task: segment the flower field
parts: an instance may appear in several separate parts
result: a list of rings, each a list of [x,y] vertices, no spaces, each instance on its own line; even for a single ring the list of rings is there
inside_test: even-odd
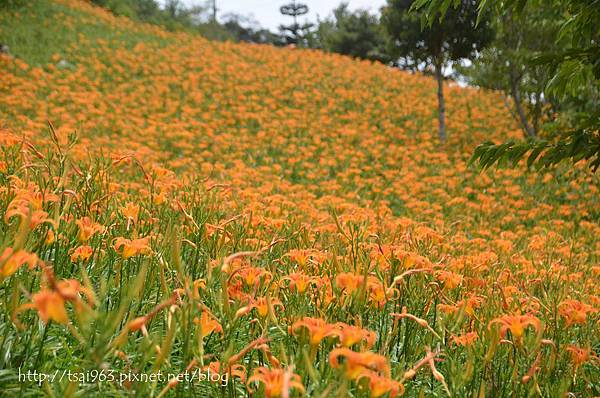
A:
[[[467,163],[477,143],[522,137],[499,93],[447,84],[448,143],[437,142],[435,80],[377,64],[309,50],[217,42],[133,22],[77,0],[42,0],[0,14],[0,35],[11,38],[11,55],[0,55],[0,396],[74,397],[242,397],[446,397],[600,397],[600,178],[583,167],[561,167],[546,172],[528,171],[525,166],[481,172]],[[186,375],[219,374],[219,380],[187,380]],[[56,377],[24,380],[27,371]]]

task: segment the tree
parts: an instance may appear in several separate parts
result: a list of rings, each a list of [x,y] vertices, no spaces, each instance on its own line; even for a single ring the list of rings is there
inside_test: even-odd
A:
[[[544,67],[550,76],[544,89],[544,96],[552,97],[561,111],[573,105],[577,107],[574,111],[567,112],[568,116],[564,119],[560,113],[546,137],[533,138],[520,142],[513,141],[501,144],[487,142],[479,146],[472,157],[472,162],[476,161],[484,168],[500,164],[511,164],[515,166],[519,161],[527,156],[527,166],[549,167],[569,159],[574,163],[584,160],[594,172],[600,168],[600,111],[598,107],[598,88],[600,84],[600,2],[596,0],[507,0],[500,2],[492,2],[485,0],[478,0],[479,14],[491,12],[498,18],[508,12],[518,15],[525,15],[528,6],[534,5],[560,10],[560,29],[555,41],[559,49],[543,50],[531,63]],[[450,10],[461,5],[461,0],[417,0],[412,9],[422,17],[423,24],[430,26],[441,18],[448,17]]]
[[[257,22],[247,17],[232,13],[230,13],[223,16],[223,27],[232,35],[234,40],[243,42],[267,44],[276,44],[280,42],[282,38],[268,30],[260,27]]]
[[[215,22],[217,21],[217,7],[216,0],[212,0],[212,21]]]
[[[157,19],[159,16],[161,11],[159,5],[153,0],[132,0],[132,6],[138,18],[143,21],[151,21]]]
[[[490,42],[493,37],[489,22],[485,17],[476,27],[478,14],[476,0],[460,0],[456,8],[447,11],[446,16],[443,20],[433,19],[427,26],[421,23],[422,16],[417,12],[410,12],[416,0],[388,0],[382,11],[382,23],[386,30],[390,40],[390,52],[394,58],[403,60],[408,67],[416,69],[423,69],[433,67],[434,75],[437,82],[439,137],[441,141],[445,141],[446,137],[445,116],[445,102],[443,90],[444,70],[449,64],[465,59],[472,58]]]
[[[535,137],[539,133],[541,120],[545,109],[552,105],[549,97],[543,91],[550,78],[547,68],[539,65],[532,65],[531,60],[541,52],[557,51],[555,40],[559,32],[560,10],[530,4],[521,15],[517,15],[510,9],[491,21],[496,34],[494,41],[478,56],[471,66],[459,69],[470,83],[477,86],[503,91],[512,101],[507,106],[527,137]]]
[[[316,34],[321,47],[325,50],[363,59],[367,59],[376,61],[387,62],[389,58],[385,51],[385,40],[383,36],[383,32],[377,16],[371,14],[366,10],[350,11],[347,3],[341,3],[333,12],[333,17],[319,22]]]
[[[187,6],[184,0],[121,0],[90,0],[95,4],[105,8],[117,15],[126,15],[137,20],[158,25],[170,30],[182,30],[197,33],[211,40],[222,41],[243,41],[255,43],[281,44],[281,39],[278,35],[260,27],[256,22],[248,18],[233,14],[222,15],[223,24],[216,19],[217,5],[216,0],[205,1],[203,6]]]
[[[280,7],[280,12],[284,15],[293,17],[293,23],[290,25],[280,25],[280,31],[282,32],[285,44],[301,45],[305,45],[310,34],[310,31],[314,24],[310,23],[299,24],[298,17],[307,14],[309,10],[308,6],[304,4],[298,3],[295,0],[290,3]]]

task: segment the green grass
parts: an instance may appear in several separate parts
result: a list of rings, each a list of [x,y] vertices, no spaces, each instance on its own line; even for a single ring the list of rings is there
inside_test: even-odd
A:
[[[0,6],[0,43],[8,44],[11,54],[32,66],[44,67],[50,64],[55,64],[62,59],[76,66],[78,59],[92,56],[100,40],[110,48],[123,48],[132,51],[137,43],[142,43],[149,45],[155,45],[159,48],[173,43],[172,39],[168,39],[136,29],[135,23],[129,23],[127,30],[117,25],[110,25],[103,21],[95,19],[93,15],[84,12],[49,0],[35,0],[29,2],[17,1]],[[58,59],[53,59],[53,55],[58,55]]]

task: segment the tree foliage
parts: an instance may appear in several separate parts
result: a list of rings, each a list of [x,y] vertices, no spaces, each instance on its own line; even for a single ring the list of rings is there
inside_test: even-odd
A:
[[[382,23],[386,30],[390,40],[389,52],[394,59],[398,59],[399,64],[412,69],[422,69],[433,68],[438,85],[439,136],[442,141],[446,139],[445,122],[445,111],[443,91],[443,69],[453,62],[472,57],[489,43],[494,35],[487,18],[482,19],[477,26],[478,12],[476,0],[459,0],[456,7],[448,10],[444,19],[437,19],[426,25],[420,23],[425,16],[418,11],[414,12],[416,0],[388,0],[386,6],[382,10]]]
[[[222,17],[222,25],[234,38],[234,40],[243,42],[269,44],[279,44],[281,40],[280,36],[266,29],[260,27],[253,21],[246,17],[231,13]]]
[[[541,67],[549,76],[544,88],[543,95],[556,101],[556,108],[562,112],[557,119],[547,137],[532,139],[519,143],[512,142],[496,145],[489,143],[482,144],[473,154],[473,161],[478,161],[481,166],[488,167],[494,164],[516,163],[527,156],[529,166],[549,167],[566,160],[573,162],[586,161],[592,170],[596,171],[600,164],[600,112],[598,108],[598,90],[600,78],[600,0],[551,0],[542,2],[537,0],[506,0],[502,2],[494,2],[487,0],[478,0],[479,17],[486,12],[492,12],[498,19],[509,13],[518,16],[526,15],[528,7],[536,7],[552,8],[560,11],[558,15],[559,29],[554,39],[555,47],[540,49],[530,63],[534,67]],[[412,7],[421,17],[421,21],[424,26],[430,26],[446,16],[455,7],[460,6],[460,0],[417,0]]]
[[[183,0],[167,0],[160,3],[156,0],[91,0],[92,2],[109,10],[116,15],[123,15],[139,21],[162,26],[169,30],[183,30],[197,33],[211,40],[223,41],[227,40],[257,43],[281,44],[282,40],[280,36],[261,27],[254,21],[236,14],[227,14],[221,17],[221,22],[215,19],[216,5],[215,1],[206,1],[204,6],[188,6]]]
[[[507,106],[526,136],[533,137],[537,136],[545,117],[550,110],[554,111],[555,102],[543,92],[550,78],[549,70],[541,65],[532,65],[532,60],[541,52],[548,52],[557,50],[555,39],[559,31],[560,10],[529,4],[521,14],[515,14],[512,10],[508,10],[492,20],[496,36],[491,45],[484,49],[469,67],[459,69],[472,85],[504,91],[507,99]]]
[[[361,10],[351,11],[348,6],[348,3],[341,3],[333,12],[332,16],[320,22],[316,33],[318,37],[318,41],[321,47],[325,50],[342,54],[357,58],[366,59],[384,62],[388,62],[390,58],[386,52],[386,44],[383,34],[383,30],[376,15],[371,14],[366,10]]]

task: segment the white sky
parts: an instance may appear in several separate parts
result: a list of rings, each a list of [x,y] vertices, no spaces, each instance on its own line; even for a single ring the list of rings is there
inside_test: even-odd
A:
[[[223,15],[231,12],[245,16],[251,16],[263,27],[276,31],[279,25],[283,23],[287,24],[291,22],[291,17],[281,15],[279,11],[279,7],[290,2],[290,0],[217,0],[218,15]],[[330,14],[332,10],[340,4],[343,0],[299,0],[298,2],[308,5],[310,13],[300,18],[301,23],[306,19],[316,23],[317,15],[324,18]],[[386,0],[345,0],[349,5],[350,9],[368,9],[373,12],[378,12],[381,6],[385,4]],[[213,0],[182,0],[187,5],[202,5]]]

